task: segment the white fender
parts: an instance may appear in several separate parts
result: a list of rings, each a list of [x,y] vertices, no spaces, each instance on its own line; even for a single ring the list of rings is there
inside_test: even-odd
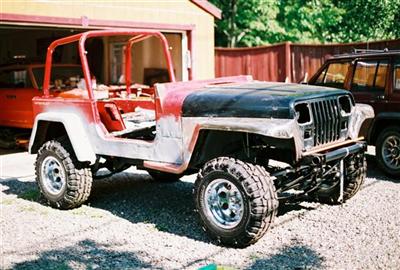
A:
[[[40,131],[38,131],[38,126],[40,121],[47,122],[57,122],[63,124],[73,148],[73,149],[78,160],[82,162],[90,162],[91,165],[95,163],[96,159],[96,156],[86,132],[85,126],[83,124],[80,118],[76,114],[60,112],[45,112],[39,114],[36,116],[29,144],[29,153],[33,154],[32,153],[32,147],[34,146],[35,138],[40,135]]]

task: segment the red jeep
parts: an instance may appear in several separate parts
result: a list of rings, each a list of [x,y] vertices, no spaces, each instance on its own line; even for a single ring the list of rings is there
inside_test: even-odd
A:
[[[90,195],[92,179],[101,176],[99,171],[106,169],[112,173],[121,171],[131,166],[146,170],[156,178],[167,181],[176,180],[185,174],[199,172],[194,187],[195,203],[202,223],[212,237],[227,245],[242,247],[256,242],[268,229],[273,222],[279,202],[306,195],[321,202],[340,203],[352,197],[359,189],[366,175],[366,164],[364,154],[366,144],[361,140],[359,132],[365,121],[373,117],[373,109],[367,105],[356,104],[348,91],[306,85],[258,82],[247,76],[230,77],[199,81],[176,82],[168,44],[164,36],[160,32],[127,29],[90,31],[54,41],[48,49],[44,79],[43,96],[32,99],[35,121],[30,141],[30,153],[37,153],[36,167],[36,179],[42,193],[52,206],[63,209],[77,207],[86,201]],[[86,39],[114,35],[129,37],[126,42],[125,71],[125,84],[119,87],[92,85],[85,46]],[[148,38],[158,38],[161,42],[167,65],[170,82],[151,85],[137,85],[131,83],[131,44]],[[85,84],[80,88],[63,91],[62,98],[51,93],[52,54],[56,46],[79,41],[79,50]],[[280,161],[283,166],[273,166],[272,160]]]

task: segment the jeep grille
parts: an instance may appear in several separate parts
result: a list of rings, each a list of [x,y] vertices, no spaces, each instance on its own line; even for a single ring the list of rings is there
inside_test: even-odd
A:
[[[338,140],[340,137],[340,112],[338,107],[337,100],[333,99],[326,100],[318,101],[314,102],[310,102],[312,114],[314,122],[315,131],[314,138],[314,144],[315,146],[328,143],[334,141]]]
[[[353,105],[351,99],[347,96],[335,96],[322,99],[312,100],[305,103],[296,104],[296,109],[298,116],[298,121],[303,130],[304,144],[306,149],[331,143],[336,141],[345,139],[347,135],[348,124]],[[301,108],[300,104],[306,104],[309,109],[310,116],[310,121],[304,121],[305,117],[301,118],[301,114],[304,113],[304,109]],[[298,108],[302,109],[301,111],[297,109]]]

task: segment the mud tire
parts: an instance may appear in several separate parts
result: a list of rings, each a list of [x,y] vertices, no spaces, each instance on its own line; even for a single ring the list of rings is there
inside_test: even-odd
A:
[[[69,209],[78,207],[86,201],[89,197],[92,185],[92,174],[90,168],[77,160],[68,139],[64,137],[59,139],[48,141],[39,149],[35,163],[36,181],[43,196],[52,207],[60,209]],[[46,158],[50,158],[50,160],[57,162],[64,171],[65,177],[65,183],[57,194],[52,193],[49,189],[42,174],[43,164]]]
[[[213,240],[214,239],[224,245],[235,247],[246,247],[258,241],[267,231],[272,225],[277,213],[277,209],[279,204],[274,184],[269,174],[263,167],[243,162],[234,158],[220,157],[207,162],[198,174],[193,191],[196,208],[200,216],[200,221],[203,227]],[[239,223],[235,227],[227,229],[222,227],[216,222],[212,218],[207,210],[205,195],[206,187],[216,179],[223,179],[235,186],[240,193],[243,199],[243,213]]]

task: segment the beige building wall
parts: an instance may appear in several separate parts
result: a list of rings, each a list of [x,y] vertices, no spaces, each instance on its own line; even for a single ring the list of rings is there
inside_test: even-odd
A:
[[[150,0],[135,0],[114,3],[112,0],[98,0],[94,1],[82,0],[78,1],[74,0],[58,1],[54,0],[0,0],[0,13],[6,13],[39,16],[47,16],[79,19],[83,16],[88,17],[90,26],[90,20],[108,20],[144,23],[194,25],[193,38],[192,66],[194,67],[193,77],[196,79],[205,79],[214,77],[214,17],[188,0],[160,0],[156,1]]]

